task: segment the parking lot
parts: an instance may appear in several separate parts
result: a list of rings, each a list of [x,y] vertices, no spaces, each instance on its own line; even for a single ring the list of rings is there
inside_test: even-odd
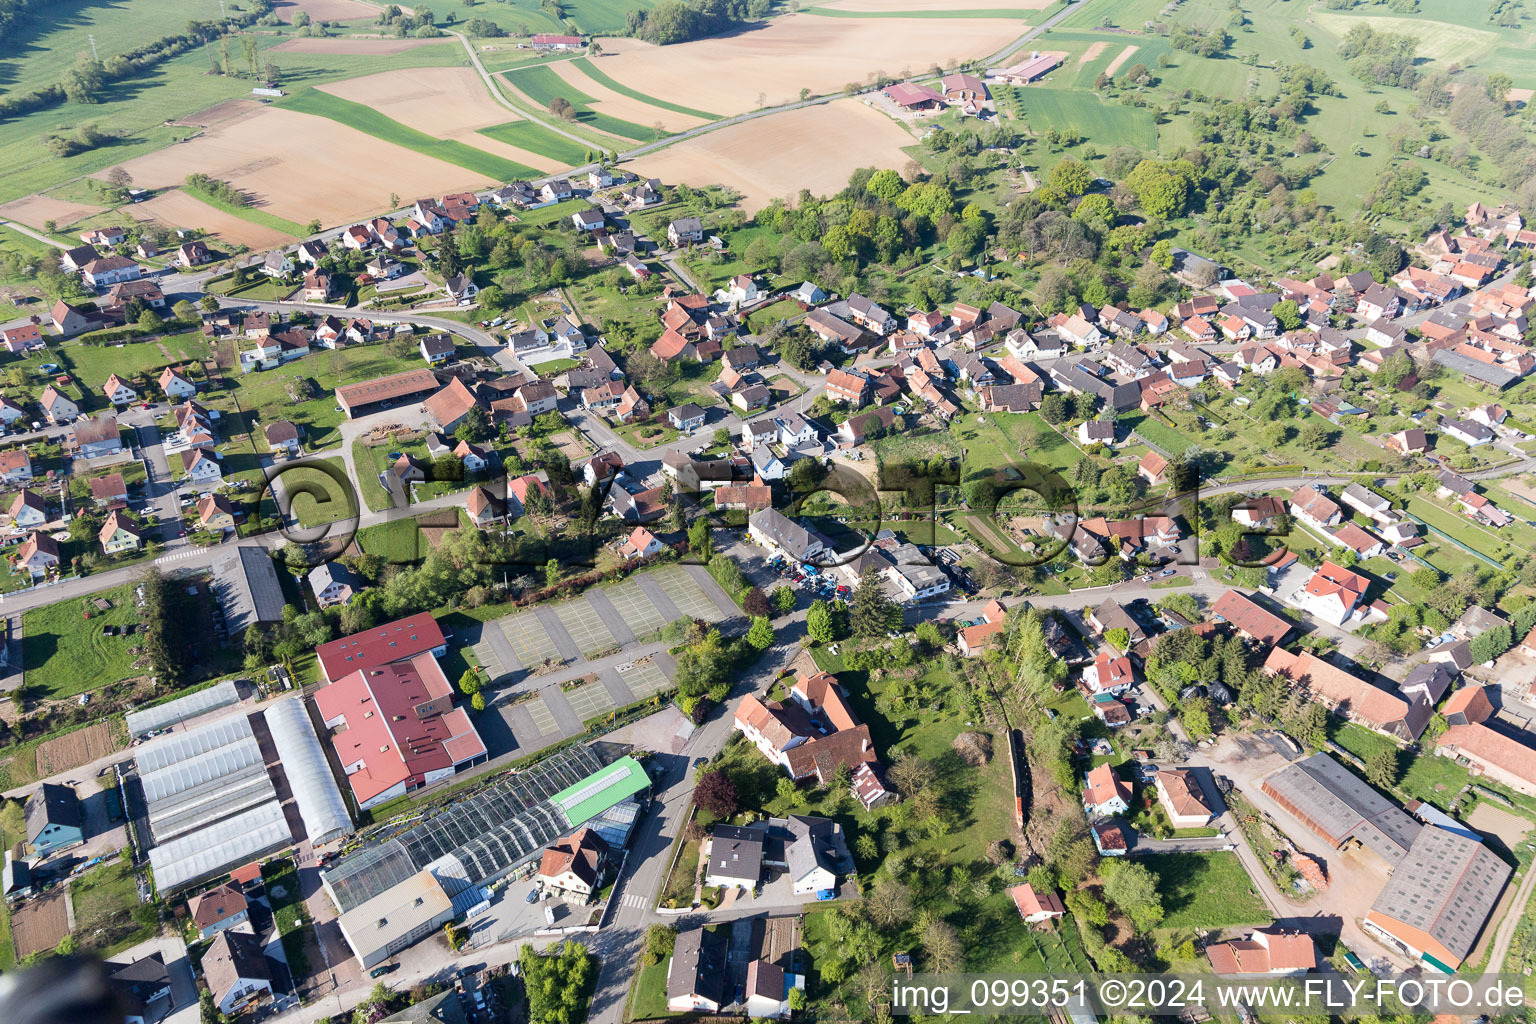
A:
[[[529,611],[487,624],[487,628],[501,628],[514,654],[525,669],[544,664],[548,660],[561,660],[556,642],[549,634],[535,612]]]
[[[580,651],[588,657],[618,647],[617,641],[602,621],[597,611],[583,598],[557,604],[553,608],[560,621]]]
[[[664,615],[633,580],[627,580],[603,591],[637,637],[646,635],[666,624]]]
[[[617,671],[622,681],[631,692],[636,700],[642,700],[659,691],[669,688],[671,684],[662,669],[652,660],[647,659],[640,662],[633,662],[618,666]]]
[[[557,724],[542,695],[524,701],[518,706],[527,711],[529,716],[540,736],[553,734],[559,731]]]
[[[691,618],[712,622],[717,622],[724,618],[723,614],[682,567],[673,565],[658,570],[651,575],[680,612]]]
[[[565,695],[575,713],[584,722],[601,715],[612,709],[615,705],[611,696],[600,682],[594,681],[574,690],[568,691]]]

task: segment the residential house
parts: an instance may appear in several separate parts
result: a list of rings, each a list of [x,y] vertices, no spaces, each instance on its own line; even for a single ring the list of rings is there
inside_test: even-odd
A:
[[[213,257],[207,245],[201,241],[190,241],[179,246],[174,257],[174,262],[187,269],[202,265],[211,261]]]
[[[1053,892],[1037,892],[1031,884],[1025,883],[1007,890],[1025,923],[1032,924],[1063,918],[1065,912],[1065,908],[1059,896]]]
[[[1340,716],[1371,729],[1407,742],[1413,742],[1424,731],[1434,711],[1422,700],[1409,700],[1398,694],[1376,687],[1308,652],[1296,653],[1277,647],[1270,651],[1264,666],[1266,673],[1283,675],[1294,685],[1302,688],[1310,698],[1322,703]]]
[[[1168,460],[1155,451],[1150,451],[1138,462],[1137,475],[1153,486],[1161,485],[1167,478]]]
[[[1240,635],[1265,648],[1275,647],[1282,643],[1293,627],[1287,620],[1266,610],[1252,598],[1236,590],[1229,589],[1212,605],[1211,612],[1214,621],[1228,624]]]
[[[198,501],[196,508],[199,527],[204,530],[218,534],[228,533],[236,528],[237,516],[235,508],[228,498],[220,494],[209,494]]]
[[[24,487],[14,498],[8,510],[12,528],[18,530],[30,530],[47,523],[51,518],[47,502],[43,497]]]
[[[1487,425],[1471,419],[1463,420],[1442,418],[1439,423],[1441,432],[1471,447],[1475,447],[1490,443],[1494,440],[1495,434]]]
[[[45,343],[39,328],[36,324],[28,323],[0,330],[0,340],[8,352],[15,354],[44,347]]]
[[[1209,824],[1214,812],[1203,791],[1200,781],[1191,769],[1165,769],[1157,772],[1155,779],[1155,787],[1159,801],[1174,829],[1193,828],[1203,828]]]
[[[1319,966],[1314,940],[1306,933],[1263,929],[1254,931],[1248,940],[1234,939],[1205,945],[1205,952],[1214,973],[1221,975],[1262,975],[1280,977],[1300,977]]]
[[[592,827],[583,827],[546,848],[541,857],[537,878],[546,893],[550,892],[567,899],[574,897],[576,902],[588,902],[601,888],[609,870],[610,847]]]
[[[112,255],[93,260],[84,267],[81,272],[84,283],[92,289],[103,289],[124,281],[138,280],[142,276],[140,264],[124,256]]]
[[[628,560],[647,557],[660,553],[663,547],[658,538],[643,526],[637,526],[631,533],[618,547],[618,552],[621,558]]]
[[[182,470],[188,481],[200,487],[216,485],[222,482],[222,473],[217,454],[210,449],[197,447],[179,453]]]
[[[27,841],[36,856],[41,859],[82,844],[85,840],[84,819],[81,804],[74,787],[45,782],[27,797],[24,807],[24,817]]]
[[[795,562],[809,562],[830,548],[825,539],[774,509],[768,508],[750,517],[748,525],[748,535],[753,542],[767,549],[772,553],[781,555]]]
[[[701,219],[697,217],[686,217],[673,220],[668,224],[667,231],[668,241],[672,247],[695,244],[703,241],[703,227]]]
[[[446,276],[444,280],[444,288],[449,297],[459,305],[467,305],[478,293],[479,289],[471,277],[465,274]]]
[[[221,931],[237,927],[249,921],[249,904],[237,882],[228,882],[193,897],[188,903],[189,915],[193,924],[198,930],[200,939],[209,939]]]
[[[87,481],[93,501],[98,505],[111,505],[115,503],[126,503],[128,495],[125,481],[122,473],[114,473],[103,476],[91,478]]]
[[[333,282],[333,276],[329,271],[317,268],[306,273],[303,280],[304,302],[323,303],[329,301],[332,296]]]
[[[1108,651],[1101,651],[1092,663],[1085,667],[1082,676],[1082,689],[1087,696],[1106,693],[1118,696],[1135,686],[1137,681],[1134,667],[1129,657],[1124,655],[1115,655]]]
[[[1305,485],[1293,492],[1288,505],[1291,516],[1321,531],[1338,524],[1342,518],[1342,511],[1338,504],[1329,499],[1322,488]]]
[[[217,933],[202,958],[201,965],[205,981],[219,1012],[234,1017],[273,993],[273,973],[263,952],[263,944],[256,936],[242,931],[223,930]]]
[[[1325,560],[1293,598],[1302,609],[1334,625],[1341,625],[1362,611],[1369,582],[1365,577]]]
[[[111,404],[121,407],[130,404],[137,399],[137,392],[114,373],[109,375],[102,388],[103,393]]]
[[[1423,428],[1415,427],[1384,436],[1383,443],[1387,449],[1401,455],[1422,454],[1428,450],[1428,446],[1426,434]]]
[[[1092,817],[1104,817],[1123,813],[1129,809],[1132,793],[1129,785],[1118,777],[1108,763],[1104,763],[1086,773],[1083,800],[1084,811]]]
[[[301,454],[301,428],[295,423],[285,420],[277,420],[265,425],[263,429],[265,437],[271,451],[283,454],[291,458]]]
[[[471,520],[476,526],[483,527],[506,518],[507,502],[485,486],[475,486],[465,493],[465,506]]]
[[[34,532],[18,547],[14,563],[15,569],[27,571],[33,580],[39,579],[47,574],[48,569],[59,564],[60,558],[58,543],[50,536],[44,533]]]
[[[855,294],[846,299],[847,309],[853,323],[873,333],[882,337],[895,330],[897,326],[896,318],[880,306],[861,295]]]
[[[679,932],[675,940],[673,953],[668,962],[666,979],[667,1009],[675,1013],[718,1012],[726,999],[725,986],[727,975],[726,949],[726,932],[700,927]]]
[[[705,411],[694,403],[687,403],[672,408],[667,411],[668,422],[677,430],[690,433],[703,427],[707,415]]]
[[[828,399],[837,402],[847,403],[856,409],[864,404],[869,387],[869,380],[860,374],[835,368],[827,377],[825,388]]]
[[[104,553],[109,555],[139,550],[143,543],[143,530],[125,512],[114,510],[108,516],[98,534],[98,539]]]
[[[189,399],[196,395],[197,387],[191,380],[174,367],[166,366],[162,372],[157,382],[163,394],[173,401]]]
[[[122,450],[123,444],[115,416],[105,414],[76,422],[73,428],[71,445],[79,459],[91,459]],[[48,396],[45,391],[45,403]]]

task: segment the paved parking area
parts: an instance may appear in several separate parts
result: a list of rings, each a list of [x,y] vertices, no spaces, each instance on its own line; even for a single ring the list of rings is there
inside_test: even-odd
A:
[[[501,628],[515,657],[525,668],[541,665],[548,660],[562,660],[557,645],[533,610],[496,621],[489,625]]]
[[[523,702],[519,706],[526,710],[534,727],[541,736],[558,732],[559,728],[542,695]]]
[[[579,650],[588,657],[618,647],[617,642],[594,607],[582,597],[572,601],[563,602],[554,606],[554,611]]]
[[[692,618],[716,623],[725,617],[721,611],[682,567],[672,565],[658,570],[651,575],[681,613]]]
[[[643,636],[665,625],[667,620],[664,615],[634,581],[626,580],[616,586],[604,589],[604,593],[636,636]]]
[[[600,682],[595,681],[574,690],[567,691],[564,695],[579,718],[584,722],[605,713],[614,707],[614,700]]]
[[[617,667],[617,671],[624,684],[631,692],[636,700],[644,699],[659,691],[669,688],[671,684],[662,669],[652,659],[646,659],[640,662],[633,662]]]

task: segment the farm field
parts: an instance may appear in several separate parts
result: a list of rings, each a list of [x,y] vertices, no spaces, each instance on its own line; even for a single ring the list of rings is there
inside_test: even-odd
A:
[[[140,203],[120,208],[125,215],[139,221],[157,222],[168,228],[191,228],[202,229],[232,244],[242,244],[254,249],[264,249],[282,245],[294,240],[294,234],[209,204],[181,189],[175,189]],[[258,209],[247,213],[261,213]]]
[[[794,197],[803,187],[815,194],[832,194],[846,185],[849,175],[860,166],[900,167],[907,158],[902,149],[913,141],[907,131],[882,113],[855,100],[847,99],[795,110],[713,131],[638,159],[631,167],[642,176],[699,186],[721,184],[739,191],[748,212],[760,209],[775,197]]]
[[[566,99],[576,111],[575,122],[620,138],[636,141],[649,141],[658,137],[651,127],[625,120],[594,108],[597,99],[569,82],[556,71],[558,64],[545,64],[501,73],[500,77],[517,92],[538,109],[544,109],[557,97]]]
[[[1490,53],[1504,40],[1497,31],[1420,18],[1383,16],[1373,13],[1367,18],[1317,8],[1309,13],[1309,19],[1334,34],[1342,37],[1356,24],[1367,22],[1376,30],[1411,35],[1419,41],[1419,56],[1445,64],[1466,64]]]
[[[59,228],[104,211],[103,207],[69,201],[41,195],[34,195],[0,205],[0,217],[15,221],[38,230],[42,230],[46,221],[53,220]]]
[[[773,19],[765,28],[663,47],[628,38],[602,39],[601,68],[610,76],[625,83],[643,83],[646,95],[684,105],[697,105],[706,90],[710,109],[725,116],[797,100],[803,87],[818,95],[842,90],[849,82],[865,82],[872,73],[895,75],[990,54],[1022,31],[1017,19],[831,18],[794,14]]]
[[[578,67],[590,78],[616,92],[655,107],[659,107],[679,113],[709,120],[719,119],[717,115],[685,106],[656,99],[619,82],[608,75],[595,64],[591,57],[579,57],[569,63]]]
[[[1011,110],[1035,132],[1071,129],[1093,141],[1133,145],[1144,150],[1155,150],[1157,146],[1157,130],[1151,114],[1146,110],[1102,102],[1094,92],[1033,86],[999,89],[1000,103],[1006,102]]]
[[[289,54],[318,54],[384,56],[400,54],[420,47],[451,45],[456,49],[460,44],[452,37],[421,39],[381,39],[338,37],[297,37],[271,47],[271,52]]]
[[[675,133],[707,123],[712,119],[651,104],[642,96],[630,95],[615,90],[595,79],[574,60],[549,64],[547,68],[573,89],[579,91],[588,97],[587,104],[598,112],[652,130],[646,136],[654,135],[653,126],[659,124],[666,132]]]
[[[422,155],[331,120],[287,109],[239,101],[204,134],[180,146],[139,157],[122,165],[142,187],[167,187],[181,183],[189,172],[198,171],[226,181],[262,200],[272,212],[303,223],[316,216],[329,226],[373,216],[391,195],[437,194],[480,186],[495,176]],[[505,162],[480,152],[486,161]]]
[[[827,7],[806,7],[800,12],[811,16],[858,19],[897,18],[920,19],[997,19],[1014,18],[1023,19],[1031,16],[1031,12],[1021,10],[1017,11],[999,8],[985,8],[930,10],[904,8],[892,10],[855,10]]]
[[[533,155],[536,161],[555,167],[579,166],[587,161],[587,150],[581,145],[536,122],[528,120],[517,120],[480,128],[477,133],[493,140]]]
[[[817,7],[849,12],[884,14],[888,12],[930,12],[951,15],[968,10],[980,8],[1004,13],[1009,16],[1016,16],[1018,12],[1035,12],[1054,6],[1056,0],[823,0]]]
[[[535,174],[534,169],[479,148],[456,141],[432,136],[400,122],[363,103],[354,102],[320,89],[297,92],[282,102],[289,109],[326,118],[394,145],[459,166],[480,176],[482,180],[501,181]],[[387,76],[391,80],[400,73],[395,71]]]
[[[0,62],[0,88],[9,93],[25,93],[58,81],[79,52],[89,52],[93,35],[101,61],[164,37],[185,32],[188,19],[217,21],[221,16],[218,0],[183,0],[175,5],[149,1],[102,3],[98,0],[68,0],[20,17],[16,27],[7,29],[5,50]]]
[[[282,21],[292,23],[294,15],[301,11],[307,13],[315,21],[344,21],[374,18],[377,14],[376,8],[359,0],[275,0],[274,11]]]
[[[340,81],[320,87],[320,91],[366,107],[417,132],[479,149],[522,165],[535,165],[540,170],[552,170],[556,166],[540,152],[521,148],[479,130],[505,123],[512,114],[488,93],[480,76],[471,68],[442,68],[400,70]],[[348,118],[337,118],[359,127]]]

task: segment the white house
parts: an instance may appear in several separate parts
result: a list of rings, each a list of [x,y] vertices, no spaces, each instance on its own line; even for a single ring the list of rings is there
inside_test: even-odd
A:
[[[761,294],[755,282],[750,274],[740,274],[733,278],[727,291],[727,296],[730,303],[737,305],[751,304],[759,300]]]
[[[1471,447],[1479,446],[1490,443],[1494,440],[1494,432],[1486,425],[1471,419],[1461,420],[1445,418],[1441,420],[1439,425],[1442,432]]]
[[[1195,828],[1207,826],[1213,814],[1197,777],[1188,769],[1166,769],[1156,773],[1155,786],[1159,800],[1174,828]]]
[[[183,469],[189,481],[198,485],[214,484],[222,482],[222,471],[215,454],[204,448],[193,448],[179,453]]]
[[[1092,816],[1108,816],[1123,813],[1130,807],[1131,791],[1129,785],[1119,778],[1108,763],[1103,763],[1086,774],[1083,804],[1085,812]]]
[[[197,394],[197,387],[193,382],[173,368],[168,366],[163,371],[158,381],[160,388],[170,399],[179,400],[191,398]]]
[[[1293,604],[1333,625],[1341,625],[1352,617],[1363,603],[1369,582],[1366,578],[1329,561],[1324,562],[1292,597]]]
[[[663,544],[648,530],[642,526],[637,526],[625,541],[620,544],[618,551],[620,557],[626,560],[646,557],[659,553],[662,549]]]
[[[137,393],[113,372],[107,379],[103,386],[102,391],[110,403],[117,406],[128,405],[137,399]]]

